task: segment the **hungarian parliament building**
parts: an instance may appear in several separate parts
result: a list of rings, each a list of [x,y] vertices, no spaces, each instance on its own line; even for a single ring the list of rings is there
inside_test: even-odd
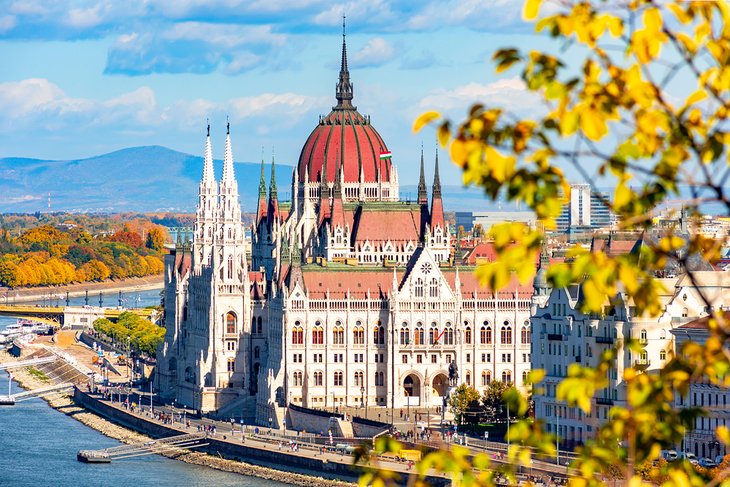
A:
[[[456,238],[445,219],[436,154],[430,195],[425,179],[423,152],[420,157],[420,176],[417,201],[403,201],[399,195],[399,174],[386,144],[369,119],[355,108],[343,35],[341,68],[336,88],[336,104],[327,116],[321,116],[304,144],[291,177],[291,201],[279,201],[274,163],[267,186],[262,168],[255,219],[249,232],[243,225],[229,129],[226,137],[222,180],[215,180],[209,129],[192,237],[181,239],[166,259],[164,300],[166,335],[158,355],[156,387],[163,398],[200,411],[256,418],[257,423],[281,427],[287,404],[329,410],[345,407],[421,408],[442,406],[452,387],[464,383],[483,389],[492,379],[523,385],[530,367],[530,322],[533,288],[515,283],[495,294],[479,284],[471,267],[456,257]],[[415,155],[408,171],[415,173],[419,158]]]

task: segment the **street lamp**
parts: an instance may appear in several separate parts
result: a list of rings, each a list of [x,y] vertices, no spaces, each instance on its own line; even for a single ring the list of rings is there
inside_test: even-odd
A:
[[[364,394],[365,390],[364,385],[361,385],[360,391],[361,393],[361,408],[364,408]]]

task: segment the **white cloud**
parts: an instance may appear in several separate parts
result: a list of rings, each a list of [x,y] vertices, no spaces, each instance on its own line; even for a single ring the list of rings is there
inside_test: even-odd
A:
[[[407,27],[414,29],[433,29],[449,25],[462,25],[478,29],[491,29],[521,23],[521,3],[514,0],[443,0],[430,2],[419,12],[411,17],[407,23]]]
[[[6,15],[4,16],[0,16],[0,34],[7,32],[14,28],[17,24],[17,17],[10,15]]]
[[[422,99],[418,105],[420,110],[429,109],[447,111],[455,109],[461,109],[465,110],[474,103],[482,103],[486,105],[495,105],[516,110],[522,110],[536,107],[539,99],[536,95],[528,91],[524,83],[521,79],[515,77],[500,80],[487,84],[471,83],[448,90],[436,90]]]
[[[393,59],[396,50],[384,39],[380,37],[376,37],[369,40],[367,44],[353,55],[351,57],[351,64],[356,67],[377,66],[381,65]]]
[[[74,8],[69,11],[65,22],[72,27],[80,29],[84,29],[97,26],[103,22],[103,19],[101,15],[102,3],[89,8]]]
[[[187,131],[201,126],[206,117],[230,115],[232,121],[255,124],[265,120],[267,124],[275,121],[284,126],[295,124],[324,104],[324,99],[293,93],[263,93],[255,96],[236,98],[221,102],[215,102],[203,99],[179,100],[167,106],[158,105],[154,91],[144,86],[105,100],[70,97],[59,87],[46,79],[27,79],[20,82],[0,83],[0,126],[8,133],[33,127],[53,131],[73,126],[80,127],[108,127],[120,131],[139,131],[164,125],[177,130]]]
[[[345,3],[335,3],[329,8],[314,15],[313,20],[315,24],[330,26],[338,25],[342,23],[342,16],[346,15],[350,23],[355,24],[368,24],[375,20],[380,25],[389,23],[394,17],[393,13],[389,4],[383,0],[356,0]]]
[[[161,34],[161,38],[172,41],[181,40],[190,40],[201,41],[226,48],[233,48],[241,45],[250,44],[283,45],[287,39],[285,35],[273,33],[270,25],[254,26],[249,26],[229,24],[216,24],[190,21],[175,24]]]

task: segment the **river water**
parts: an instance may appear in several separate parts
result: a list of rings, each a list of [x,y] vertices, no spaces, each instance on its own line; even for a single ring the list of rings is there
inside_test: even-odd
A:
[[[43,400],[37,398],[20,403],[12,407],[0,407],[0,486],[97,487],[105,486],[204,487],[232,486],[243,487],[279,487],[287,484],[223,472],[204,467],[191,465],[156,455],[151,455],[120,460],[107,464],[83,464],[76,460],[77,451],[83,449],[99,449],[122,445],[118,441],[111,439],[73,419],[53,409]],[[144,291],[134,294],[139,306],[159,304],[159,291]],[[0,395],[7,395],[8,377],[4,371],[0,371]],[[14,318],[0,317],[0,330],[15,322]],[[83,298],[71,298],[72,304],[83,304]],[[12,393],[18,392],[20,388],[12,382]]]

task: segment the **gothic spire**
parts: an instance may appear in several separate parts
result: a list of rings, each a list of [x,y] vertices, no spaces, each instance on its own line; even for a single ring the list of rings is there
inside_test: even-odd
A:
[[[338,82],[336,86],[336,94],[337,104],[333,109],[355,109],[351,102],[353,98],[353,85],[350,81],[349,72],[347,63],[345,21],[345,17],[343,14],[343,23],[342,52],[341,67]]]
[[[261,166],[261,170],[259,186],[259,198],[263,197],[265,200],[266,194],[265,173],[264,166],[264,162],[263,153],[262,155]]]
[[[433,198],[441,198],[441,186],[439,173],[438,158],[438,148],[436,149],[435,166],[435,170],[433,186],[432,193]]]
[[[208,122],[207,129],[207,133],[205,149],[204,164],[202,182],[212,184],[215,182],[213,164],[212,149],[210,137],[210,125]]]
[[[234,181],[234,177],[233,160],[231,144],[230,133],[230,124],[231,123],[227,122],[227,133],[226,137],[224,158],[223,177],[223,182],[230,182]]]
[[[277,197],[277,188],[275,176],[275,158],[272,150],[271,176],[269,189],[269,193],[271,198],[276,199]]]
[[[421,146],[420,174],[418,189],[418,204],[427,204],[428,202],[427,189],[425,180],[424,165],[424,159],[423,146]]]

